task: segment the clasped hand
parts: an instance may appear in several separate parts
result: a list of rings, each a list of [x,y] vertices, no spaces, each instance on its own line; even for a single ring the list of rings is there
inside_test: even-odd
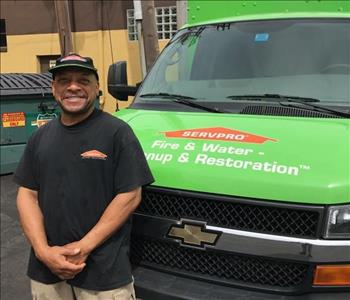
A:
[[[55,246],[46,248],[44,252],[40,255],[39,259],[55,274],[61,279],[65,280],[74,278],[75,276],[83,270],[86,265],[85,261],[90,253],[83,252],[78,242],[74,242],[63,246]]]

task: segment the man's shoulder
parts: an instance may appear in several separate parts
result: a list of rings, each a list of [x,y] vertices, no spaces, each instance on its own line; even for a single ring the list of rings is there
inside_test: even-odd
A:
[[[59,123],[58,118],[55,118],[37,128],[33,133],[32,136],[34,138],[38,138],[40,137],[47,132],[48,132],[52,130],[57,127]]]
[[[101,115],[100,129],[104,131],[104,136],[112,136],[115,138],[119,141],[123,140],[128,141],[134,140],[135,139],[135,135],[132,128],[131,127],[128,123],[121,119],[111,114],[106,112],[102,112]]]
[[[107,112],[101,111],[101,121],[102,119],[104,123],[105,121],[105,125],[110,126],[111,126],[116,129],[127,126],[129,125],[124,121],[117,117]]]
[[[38,147],[41,143],[42,140],[47,138],[48,137],[52,136],[52,132],[53,132],[55,127],[57,128],[58,121],[57,119],[53,119],[48,122],[49,123],[44,124],[39,127],[32,133],[27,142],[28,146],[33,149]]]

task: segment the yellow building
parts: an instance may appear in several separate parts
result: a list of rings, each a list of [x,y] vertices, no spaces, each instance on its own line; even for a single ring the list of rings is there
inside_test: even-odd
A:
[[[127,106],[130,102],[117,102],[107,93],[107,74],[109,65],[117,61],[124,60],[128,62],[128,82],[133,85],[142,80],[138,42],[136,36],[133,1],[129,0],[116,1],[108,0],[81,0],[77,1],[69,1],[69,12],[72,34],[73,51],[85,56],[92,57],[95,65],[99,71],[101,89],[103,94],[100,98],[101,107],[106,111],[111,112],[115,111],[117,107],[122,108]],[[39,73],[48,71],[50,63],[60,56],[60,45],[55,12],[54,1],[45,0],[29,1],[0,1],[0,16],[1,22],[0,39],[1,43],[0,62],[0,73]],[[176,1],[155,1],[156,13],[156,19],[160,49],[162,49],[168,40],[176,32]]]

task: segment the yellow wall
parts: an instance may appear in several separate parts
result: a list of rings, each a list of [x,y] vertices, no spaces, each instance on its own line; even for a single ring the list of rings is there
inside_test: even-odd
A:
[[[129,41],[127,31],[125,30],[113,30],[109,35],[108,31],[100,31],[78,32],[72,34],[73,44],[74,51],[83,56],[89,56],[93,58],[95,66],[99,71],[100,83],[100,87],[103,93],[100,102],[105,111],[112,112],[116,111],[116,100],[108,94],[107,87],[107,74],[109,65],[114,61],[125,60],[128,62],[128,84],[133,85],[142,79],[140,68],[139,55],[139,47],[137,41]],[[39,61],[37,56],[46,55],[60,55],[60,50],[58,34],[37,34],[33,35],[25,35],[7,36],[7,52],[0,52],[0,73],[11,73],[15,72],[22,73],[36,73],[40,72],[40,68]],[[131,102],[119,101],[119,108],[123,108],[128,106]],[[159,44],[161,50],[165,45],[167,40],[162,40]],[[113,60],[112,58],[111,47],[113,54]]]

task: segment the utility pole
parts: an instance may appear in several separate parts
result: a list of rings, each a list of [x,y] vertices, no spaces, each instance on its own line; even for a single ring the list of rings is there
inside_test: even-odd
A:
[[[176,1],[177,13],[177,29],[180,29],[183,25],[187,23],[187,9],[188,1],[186,0],[178,0]]]
[[[153,0],[142,0],[141,3],[142,12],[143,20],[142,18],[143,39],[145,51],[146,70],[148,72],[156,59],[159,53],[159,49],[157,32],[155,16],[155,9]]]
[[[54,0],[55,9],[57,25],[60,43],[60,48],[62,57],[63,56],[67,55],[71,52],[73,52],[72,38],[71,31],[71,25],[70,21],[68,4],[68,0]]]

